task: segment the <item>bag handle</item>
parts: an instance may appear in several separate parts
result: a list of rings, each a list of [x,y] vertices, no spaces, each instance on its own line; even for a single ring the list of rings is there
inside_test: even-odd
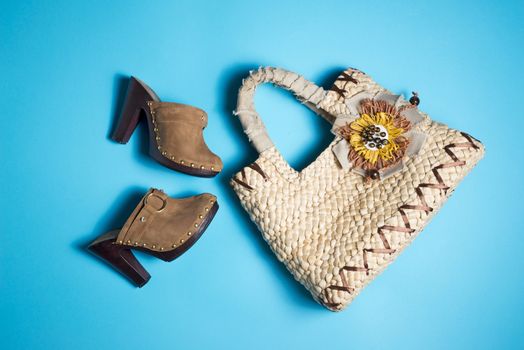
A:
[[[245,133],[255,148],[259,153],[274,146],[261,119],[254,106],[254,96],[257,86],[266,83],[271,83],[292,92],[301,102],[332,124],[334,122],[335,116],[322,109],[321,104],[325,98],[327,93],[324,89],[309,81],[300,75],[283,69],[270,67],[262,67],[255,71],[251,71],[249,76],[244,79],[238,94],[237,109],[232,113],[239,117]]]

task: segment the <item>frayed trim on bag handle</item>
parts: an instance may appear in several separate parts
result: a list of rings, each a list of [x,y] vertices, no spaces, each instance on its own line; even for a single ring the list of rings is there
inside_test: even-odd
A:
[[[271,83],[292,92],[299,100],[309,108],[332,124],[336,118],[322,108],[322,103],[326,97],[327,93],[324,89],[309,81],[300,75],[280,68],[266,67],[261,67],[255,71],[251,71],[249,76],[243,80],[241,88],[239,89],[237,107],[233,114],[239,117],[244,130],[250,141],[258,152],[260,153],[274,146],[261,119],[254,106],[254,96],[257,86],[266,83]]]

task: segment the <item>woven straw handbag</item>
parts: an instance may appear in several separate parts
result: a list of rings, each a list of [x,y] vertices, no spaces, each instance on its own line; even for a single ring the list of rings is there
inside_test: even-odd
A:
[[[349,69],[340,74],[330,91],[326,91],[297,74],[277,68],[261,68],[250,73],[239,90],[237,108],[234,114],[238,116],[247,135],[259,154],[258,159],[233,176],[231,185],[248,213],[277,257],[301,284],[306,287],[317,301],[332,311],[341,310],[351,302],[365,286],[387,267],[418,234],[447,199],[460,181],[484,155],[483,145],[473,137],[434,121],[418,109],[416,95],[407,102],[402,96],[392,94],[359,70]],[[267,82],[291,91],[299,100],[333,125],[334,140],[311,164],[301,171],[294,170],[282,156],[271,141],[261,120],[254,107],[254,95],[257,85]]]

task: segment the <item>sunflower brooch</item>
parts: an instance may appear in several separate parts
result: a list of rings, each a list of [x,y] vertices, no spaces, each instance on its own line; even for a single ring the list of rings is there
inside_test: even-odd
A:
[[[400,101],[396,95],[396,99],[389,98],[384,100],[371,98],[362,98],[358,104],[358,114],[337,128],[335,132],[348,143],[342,149],[342,156],[347,157],[347,164],[365,177],[368,182],[372,180],[383,179],[401,170],[403,166],[403,159],[417,153],[421,147],[425,137],[421,133],[412,131],[413,126],[423,118],[416,110],[416,106],[407,104],[398,105],[389,101]],[[410,147],[411,142],[415,143]],[[344,164],[346,160],[340,163]]]

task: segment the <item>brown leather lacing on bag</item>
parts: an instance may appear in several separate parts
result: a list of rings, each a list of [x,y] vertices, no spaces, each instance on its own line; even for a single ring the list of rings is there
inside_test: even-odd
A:
[[[249,167],[257,172],[263,177],[266,182],[269,178],[259,165],[255,162],[247,166]]]
[[[479,148],[472,140],[477,140],[468,134],[461,132],[460,134],[469,142],[459,143],[452,143],[445,146],[444,150],[453,161],[435,166],[432,171],[438,183],[420,183],[415,190],[421,203],[413,205],[408,204],[400,206],[398,210],[401,216],[404,226],[397,226],[385,225],[381,226],[376,230],[382,242],[384,248],[366,248],[362,250],[363,260],[363,266],[344,266],[340,269],[339,274],[342,285],[330,285],[323,290],[324,299],[320,301],[328,308],[332,310],[339,310],[343,304],[333,302],[329,291],[342,291],[348,293],[352,293],[355,289],[350,287],[346,276],[346,272],[365,272],[367,276],[371,270],[368,265],[368,259],[367,255],[370,253],[377,254],[391,254],[397,251],[392,249],[386,237],[384,231],[413,234],[416,230],[411,225],[405,210],[413,210],[424,211],[427,215],[434,210],[428,206],[422,188],[438,189],[446,191],[451,187],[446,185],[438,171],[447,168],[464,166],[467,162],[459,159],[452,151],[453,148],[472,148],[478,150]]]
[[[337,79],[337,81],[342,82],[351,82],[355,84],[358,84],[358,82],[352,75],[348,75],[346,72],[342,72]],[[339,87],[333,84],[332,91],[334,91],[340,95],[340,97],[345,98],[347,93],[347,90]]]
[[[234,181],[244,187],[251,191],[251,190],[255,189],[253,187],[248,184],[247,185],[245,171],[243,168],[241,171],[242,180],[237,178],[238,177],[234,177],[233,180]],[[252,169],[258,173],[263,177],[264,181],[267,181],[269,178],[265,172],[262,169],[256,162],[252,163],[248,167]]]
[[[241,180],[236,177],[235,176],[232,180],[239,184],[240,185],[246,188],[250,191],[252,191],[254,188],[245,182],[246,178],[245,171],[243,168],[241,171],[242,179],[243,180]]]

